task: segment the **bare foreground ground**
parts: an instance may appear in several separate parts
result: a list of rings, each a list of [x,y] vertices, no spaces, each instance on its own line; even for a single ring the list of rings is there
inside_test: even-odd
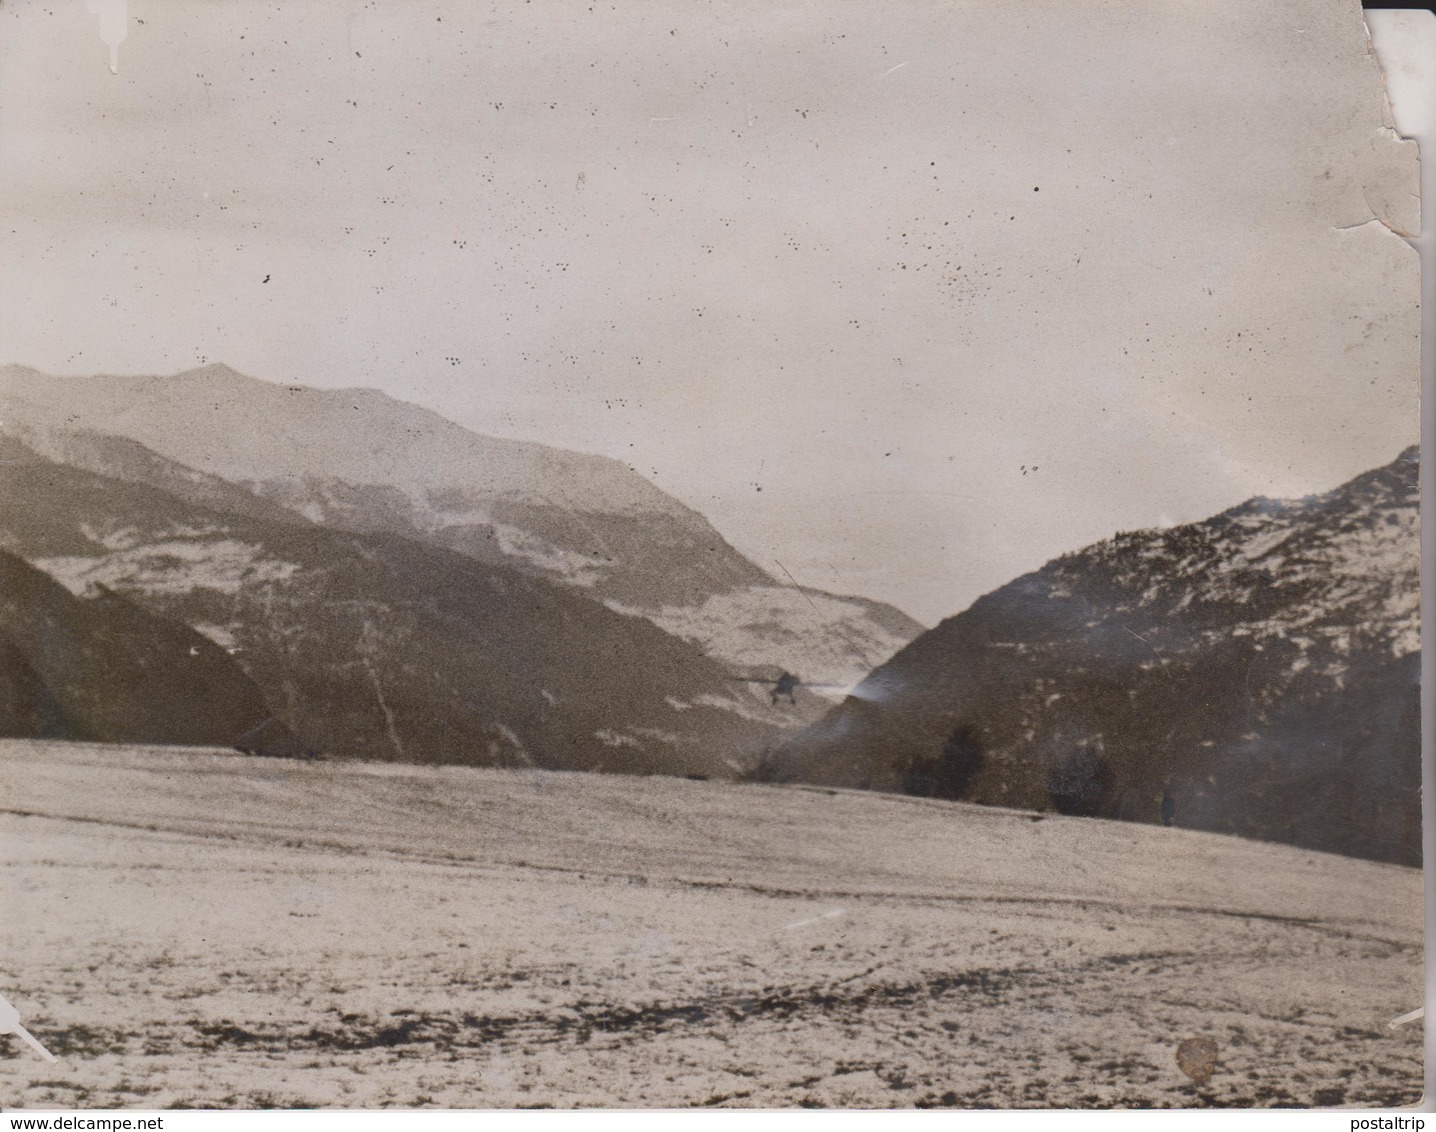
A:
[[[1421,1025],[1385,1025],[1421,1002],[1419,872],[1204,834],[847,792],[536,772],[254,760],[218,752],[1,741],[0,766],[0,987],[60,1062],[46,1065],[12,1038],[0,1037],[0,1103],[7,1107],[752,1106],[991,1107],[1400,1105],[1420,1098]],[[1177,1043],[1201,1035],[1219,1043],[1220,1064],[1207,1086],[1195,1085],[1174,1063]]]

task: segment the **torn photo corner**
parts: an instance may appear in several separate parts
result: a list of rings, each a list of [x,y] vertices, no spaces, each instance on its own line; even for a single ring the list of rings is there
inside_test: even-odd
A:
[[[925,1],[515,4],[96,0],[51,7],[16,0],[0,56],[0,974],[16,1018],[0,1037],[0,1093],[32,1108],[1364,1108],[1414,1105],[1422,1093],[1418,155],[1392,112],[1360,7],[1330,0],[1165,5]]]

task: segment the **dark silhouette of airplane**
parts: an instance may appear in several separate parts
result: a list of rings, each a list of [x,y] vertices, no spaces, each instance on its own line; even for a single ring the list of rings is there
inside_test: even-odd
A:
[[[796,691],[799,687],[816,688],[843,688],[848,686],[840,684],[803,682],[797,675],[782,669],[777,677],[735,677],[729,678],[737,682],[753,683],[771,685],[771,703],[776,706],[780,699],[786,697],[790,704],[796,704]]]

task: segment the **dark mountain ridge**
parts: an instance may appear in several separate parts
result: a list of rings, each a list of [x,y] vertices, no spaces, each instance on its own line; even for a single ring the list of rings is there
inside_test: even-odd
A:
[[[945,797],[1210,830],[1410,864],[1420,861],[1418,455],[1412,450],[1326,494],[1290,502],[1255,499],[1203,522],[1165,530],[1128,532],[1068,555],[995,591],[921,636],[870,675],[842,705],[783,745],[765,768],[770,777]]]
[[[721,667],[644,620],[623,615],[529,575],[405,539],[332,530],[299,519],[281,522],[202,506],[145,484],[112,478],[48,461],[11,438],[0,462],[0,543],[82,594],[104,586],[156,614],[194,627],[233,655],[281,718],[312,748],[339,756],[407,761],[733,776],[743,769],[742,756],[772,739],[776,714],[752,691],[730,683]],[[164,479],[194,486],[187,469],[166,469]]]
[[[307,753],[272,712],[259,691],[222,648],[179,623],[149,614],[106,588],[97,586],[94,597],[80,598],[14,555],[0,551],[0,734],[8,737],[59,738],[114,742],[233,746],[255,754],[297,756]]]

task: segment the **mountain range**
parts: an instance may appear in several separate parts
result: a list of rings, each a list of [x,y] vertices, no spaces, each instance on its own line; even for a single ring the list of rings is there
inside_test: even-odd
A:
[[[775,734],[782,714],[690,643],[532,575],[403,538],[335,530],[281,512],[283,519],[263,517],[261,500],[246,514],[190,500],[223,495],[223,486],[140,453],[153,477],[175,486],[180,495],[48,459],[9,437],[0,464],[0,544],[82,596],[117,594],[166,624],[190,627],[230,655],[262,694],[270,710],[312,751],[348,757],[405,761],[734,776],[743,753],[759,748]]]
[[[785,741],[764,766],[764,777],[925,795],[1031,809],[1185,826],[1408,864],[1420,863],[1420,796],[1418,452],[1412,450],[1326,494],[1293,501],[1254,499],[1205,521],[1167,529],[1127,532],[1057,559],[987,595],[908,644],[815,725]]]
[[[11,365],[0,376],[0,634],[0,734],[222,743],[261,753],[808,782],[1208,830],[1409,864],[1420,860],[1419,752],[1418,457],[1415,450],[1326,494],[1293,501],[1255,499],[1198,524],[1118,534],[1010,582],[928,632],[891,606],[779,582],[731,547],[705,519],[615,460],[480,435],[378,392],[269,385],[217,365],[170,377],[57,378]],[[785,670],[855,689],[838,705],[800,685],[790,704],[763,685]]]
[[[397,536],[459,553],[479,563],[516,569],[653,624],[697,646],[733,673],[773,676],[788,668],[813,681],[849,687],[924,628],[893,606],[780,582],[729,545],[707,520],[614,459],[477,434],[428,410],[368,389],[325,390],[263,382],[216,364],[172,376],[53,377],[19,365],[0,367],[0,416],[8,430],[42,454],[113,477],[147,484],[217,509],[274,519],[277,515],[362,534]],[[813,716],[799,709],[779,722],[802,723]]]

